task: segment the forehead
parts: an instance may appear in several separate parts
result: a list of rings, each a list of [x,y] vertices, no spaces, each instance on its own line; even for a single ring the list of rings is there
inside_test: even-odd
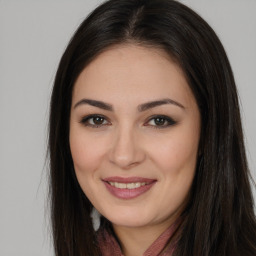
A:
[[[192,94],[182,70],[170,57],[164,50],[133,45],[119,45],[110,48],[100,54],[87,66],[84,69],[79,76],[74,86],[73,95],[73,100],[78,100],[82,97],[91,97],[100,100],[107,100],[112,102],[121,101],[126,101],[130,99],[134,101],[139,101],[145,99],[149,100],[157,98],[170,97],[184,102],[189,101],[193,98]]]

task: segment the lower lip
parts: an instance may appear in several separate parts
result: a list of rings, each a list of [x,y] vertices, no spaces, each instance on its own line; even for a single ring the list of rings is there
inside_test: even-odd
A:
[[[156,183],[155,181],[151,183],[137,188],[131,189],[125,189],[117,188],[113,186],[111,186],[108,182],[104,182],[105,185],[109,192],[116,197],[122,199],[127,199],[125,200],[132,199],[138,197],[146,192],[152,188],[152,186]]]

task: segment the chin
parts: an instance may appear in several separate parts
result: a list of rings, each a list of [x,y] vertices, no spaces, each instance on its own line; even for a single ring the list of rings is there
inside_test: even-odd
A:
[[[134,219],[130,218],[112,218],[108,220],[114,225],[119,226],[129,227],[132,228],[145,226],[149,223],[147,221],[140,219],[136,218],[138,219],[132,218]]]
[[[152,222],[153,217],[148,216],[148,214],[144,214],[141,212],[129,210],[114,210],[102,215],[109,220],[112,224],[117,226],[134,227],[140,227],[145,226]]]

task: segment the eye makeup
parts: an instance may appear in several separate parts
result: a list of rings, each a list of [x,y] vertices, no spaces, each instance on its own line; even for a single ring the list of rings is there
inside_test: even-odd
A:
[[[142,125],[145,126],[156,129],[163,129],[177,124],[177,122],[173,119],[172,118],[165,115],[155,115],[148,118],[148,120]],[[83,125],[87,127],[96,128],[100,128],[104,126],[108,126],[112,124],[111,123],[104,115],[96,114],[90,114],[90,115],[83,117],[80,122]]]

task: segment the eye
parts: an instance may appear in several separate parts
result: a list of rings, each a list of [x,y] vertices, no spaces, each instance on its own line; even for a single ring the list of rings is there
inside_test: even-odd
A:
[[[98,128],[102,126],[108,125],[110,124],[104,116],[98,115],[90,115],[85,117],[79,122],[86,126],[92,127],[94,128]]]
[[[171,118],[166,116],[158,115],[160,116],[155,116],[151,118],[150,119],[146,124],[146,126],[152,126],[154,128],[159,128],[157,129],[166,128],[168,127],[177,124],[175,123],[178,123]]]

